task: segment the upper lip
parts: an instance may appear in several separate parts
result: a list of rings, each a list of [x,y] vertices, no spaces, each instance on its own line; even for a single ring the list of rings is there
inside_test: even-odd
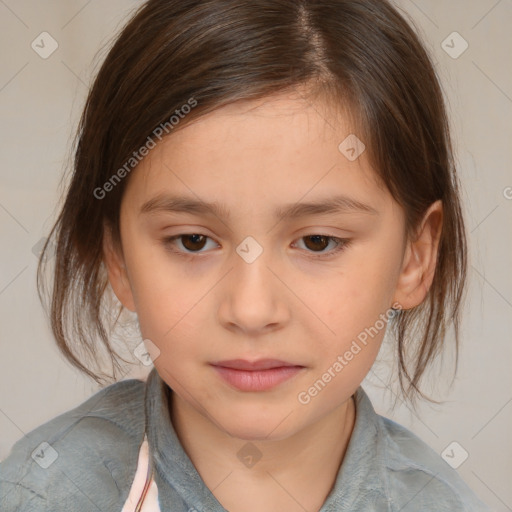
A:
[[[232,360],[219,361],[211,364],[217,366],[239,370],[254,371],[261,370],[265,370],[274,368],[296,366],[301,366],[291,363],[280,360],[274,359],[261,359],[253,361],[250,361],[242,359],[236,359]]]

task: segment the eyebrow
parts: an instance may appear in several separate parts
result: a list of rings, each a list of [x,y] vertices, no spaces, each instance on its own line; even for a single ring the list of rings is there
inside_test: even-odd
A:
[[[333,196],[311,202],[286,204],[275,209],[274,216],[283,220],[323,214],[358,213],[363,213],[373,215],[379,215],[378,211],[369,205],[350,197],[342,195]],[[181,196],[159,195],[143,203],[140,209],[139,215],[163,212],[185,213],[199,215],[212,215],[224,219],[231,219],[231,215],[225,205],[214,202],[206,202],[189,197]]]

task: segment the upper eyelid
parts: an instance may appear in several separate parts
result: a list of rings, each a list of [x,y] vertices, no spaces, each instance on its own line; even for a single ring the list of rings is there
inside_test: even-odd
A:
[[[183,236],[190,235],[200,235],[215,241],[218,244],[217,240],[213,237],[204,233],[196,232],[184,232],[173,235],[165,236],[162,237],[163,240],[177,239]],[[347,237],[343,237],[334,235],[330,235],[326,233],[320,231],[316,232],[313,231],[306,234],[297,237],[296,239],[300,239],[309,236],[323,236],[332,239],[344,240]]]

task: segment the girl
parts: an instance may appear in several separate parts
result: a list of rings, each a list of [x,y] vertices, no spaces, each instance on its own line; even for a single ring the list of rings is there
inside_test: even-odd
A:
[[[376,414],[361,384],[376,358],[387,328],[396,339],[401,391],[412,404],[421,395],[420,379],[441,350],[446,329],[453,319],[457,341],[466,272],[466,239],[443,96],[430,59],[411,27],[386,0],[151,0],[142,6],[114,43],[90,91],[79,128],[73,176],[63,206],[40,260],[40,292],[46,249],[53,239],[57,248],[51,303],[52,328],[59,347],[72,363],[99,383],[100,342],[116,367],[120,368],[103,311],[112,312],[111,289],[123,308],[136,313],[143,341],[134,351],[144,364],[155,364],[146,382],[133,378],[109,385],[74,409],[42,425],[18,442],[1,466],[1,511],[244,511],[359,511],[488,510],[441,457],[405,428]]]

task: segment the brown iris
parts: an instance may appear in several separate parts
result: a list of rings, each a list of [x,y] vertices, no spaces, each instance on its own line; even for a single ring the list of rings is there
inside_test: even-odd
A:
[[[190,235],[181,235],[181,240],[184,247],[188,250],[192,251],[196,251],[201,250],[204,246],[206,242],[207,237],[203,235],[197,234],[192,234]]]
[[[331,237],[320,235],[309,235],[311,236],[307,236],[303,237],[306,242],[309,238],[309,240],[313,240],[313,242],[312,246],[309,246],[305,241],[305,245],[309,248],[308,249],[314,250],[312,249],[319,249],[321,252],[328,245],[330,238]]]

